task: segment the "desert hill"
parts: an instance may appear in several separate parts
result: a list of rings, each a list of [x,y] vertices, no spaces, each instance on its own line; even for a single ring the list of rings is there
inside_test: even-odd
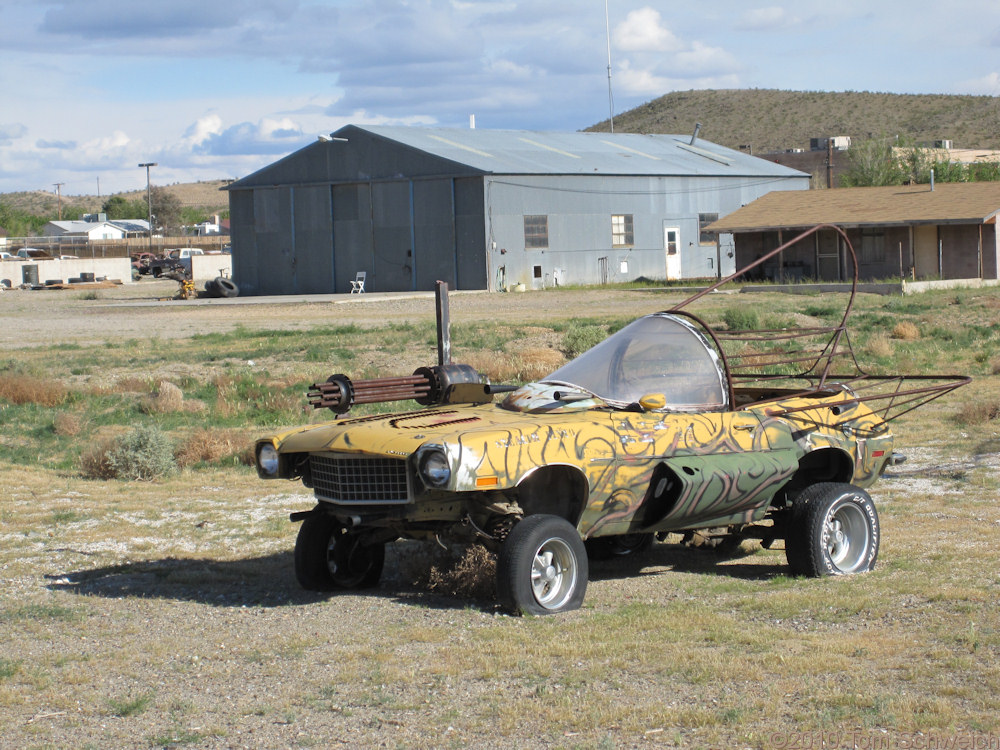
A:
[[[949,95],[918,95],[863,92],[826,92],[745,89],[741,90],[696,90],[672,92],[631,110],[614,115],[615,132],[656,133],[692,133],[696,123],[701,123],[700,138],[732,148],[751,146],[754,153],[809,147],[810,138],[843,135],[858,139],[899,136],[911,145],[930,145],[934,140],[950,139],[956,148],[1000,148],[1000,97]],[[587,129],[594,131],[608,131],[609,125],[607,119]]]

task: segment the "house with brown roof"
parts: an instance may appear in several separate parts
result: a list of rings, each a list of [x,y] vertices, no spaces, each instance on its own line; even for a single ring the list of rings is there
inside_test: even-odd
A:
[[[1000,279],[1000,247],[995,226],[1000,209],[1000,182],[978,182],[771,192],[705,227],[708,231],[733,235],[737,269],[744,266],[817,224],[835,224],[846,230],[858,259],[862,280],[893,278],[914,279]],[[758,277],[784,281],[807,279],[831,281],[850,280],[849,255],[839,234],[831,230],[818,232],[795,244],[758,270]]]

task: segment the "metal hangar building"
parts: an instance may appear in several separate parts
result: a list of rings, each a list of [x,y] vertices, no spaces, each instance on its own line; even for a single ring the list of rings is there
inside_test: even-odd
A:
[[[360,272],[365,274],[365,291],[433,290],[436,280],[447,281],[451,289],[499,290],[654,279],[710,278],[735,271],[732,236],[704,232],[709,224],[773,190],[808,190],[807,174],[690,136],[592,133],[564,133],[349,125],[229,185],[234,279],[244,295],[347,293]]]

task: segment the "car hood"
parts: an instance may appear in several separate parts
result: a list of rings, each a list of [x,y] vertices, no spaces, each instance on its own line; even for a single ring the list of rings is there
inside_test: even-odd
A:
[[[597,422],[607,426],[608,412],[595,410],[560,414],[533,414],[529,417],[522,413],[508,411],[493,403],[473,406],[442,406],[417,411],[341,419],[276,435],[271,439],[281,453],[292,453],[325,451],[366,453],[393,456],[409,456],[425,443],[470,443],[482,441],[523,444],[549,438],[553,432]]]

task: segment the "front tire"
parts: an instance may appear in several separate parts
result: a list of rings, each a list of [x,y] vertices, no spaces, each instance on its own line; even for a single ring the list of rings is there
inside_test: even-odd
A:
[[[497,592],[500,603],[511,613],[541,615],[576,610],[582,605],[588,581],[588,560],[585,546],[574,526],[561,517],[544,514],[527,516],[514,526],[500,551],[497,566]]]
[[[381,543],[365,545],[357,534],[348,532],[336,519],[325,515],[313,515],[303,521],[296,540],[294,556],[296,578],[304,589],[312,591],[328,591],[370,588],[378,584],[384,566],[385,544]]]
[[[830,575],[846,575],[867,572],[873,569],[878,555],[880,539],[880,528],[877,511],[868,493],[850,484],[834,483],[821,483],[806,488],[794,499],[786,540],[786,557],[794,574],[815,577]]]

